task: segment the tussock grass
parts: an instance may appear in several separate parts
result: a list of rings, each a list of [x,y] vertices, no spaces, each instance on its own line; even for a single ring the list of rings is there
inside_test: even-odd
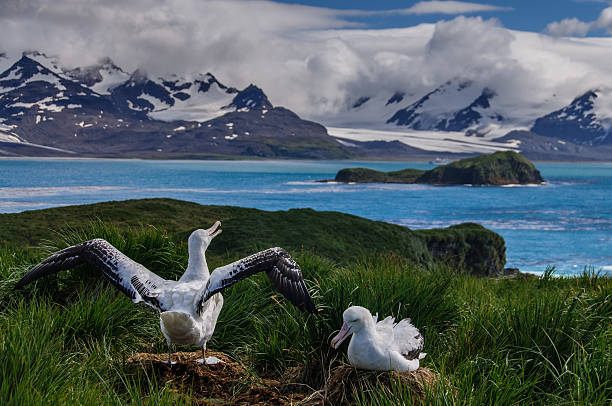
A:
[[[318,256],[316,250],[294,250],[290,252],[300,264],[319,311],[317,315],[302,314],[275,292],[264,274],[241,282],[224,293],[225,303],[209,348],[223,353],[240,362],[255,379],[274,378],[284,380],[291,389],[307,395],[324,387],[333,368],[346,363],[346,343],[337,352],[329,346],[330,339],[341,326],[343,309],[351,305],[362,305],[384,316],[409,317],[425,336],[427,357],[422,363],[441,377],[425,391],[425,403],[437,405],[464,404],[609,404],[612,400],[612,283],[592,269],[575,278],[553,277],[552,271],[539,278],[515,279],[475,278],[441,265],[422,265],[391,254],[362,254],[343,264]],[[144,306],[135,306],[88,267],[60,273],[13,292],[13,284],[29,267],[45,256],[44,252],[6,246],[0,247],[0,372],[0,404],[12,405],[63,404],[188,404],[197,399],[166,386],[160,387],[154,377],[128,371],[124,361],[136,352],[165,352],[165,343],[159,329],[157,314]],[[118,228],[94,221],[88,228],[62,231],[47,243],[46,252],[94,237],[105,238],[132,258],[165,277],[175,278],[181,274],[187,259],[186,245],[173,241],[162,229],[151,227]],[[414,396],[413,390],[398,383],[387,386],[362,386],[354,389],[353,397],[358,404],[387,405],[410,404]],[[211,268],[249,253],[227,253],[210,257]]]

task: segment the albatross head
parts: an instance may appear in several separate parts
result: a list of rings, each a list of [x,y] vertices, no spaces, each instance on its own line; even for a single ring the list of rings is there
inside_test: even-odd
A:
[[[332,339],[331,344],[333,348],[338,348],[342,342],[352,334],[357,333],[364,329],[374,325],[373,317],[368,309],[360,306],[351,306],[343,312],[343,324],[339,333]]]
[[[198,229],[192,232],[188,240],[188,248],[191,253],[195,251],[203,248],[205,250],[209,245],[213,238],[220,234],[222,230],[217,230],[220,225],[220,221],[216,221],[210,228],[206,229]]]

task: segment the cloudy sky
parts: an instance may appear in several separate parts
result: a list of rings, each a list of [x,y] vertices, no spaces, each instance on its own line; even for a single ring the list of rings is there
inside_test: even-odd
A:
[[[341,109],[356,98],[378,92],[408,91],[417,94],[453,77],[462,77],[505,86],[508,95],[520,89],[540,89],[544,95],[560,83],[572,80],[575,88],[567,89],[568,96],[596,83],[601,71],[612,68],[609,63],[595,60],[598,52],[607,51],[612,30],[612,6],[606,1],[589,0],[519,1],[385,1],[357,0],[351,1],[173,0],[53,0],[3,0],[0,12],[0,50],[12,55],[25,50],[38,50],[58,57],[67,67],[91,64],[103,56],[109,56],[127,72],[142,67],[153,76],[174,73],[181,75],[210,71],[223,82],[238,87],[254,83],[263,88],[274,104],[287,106],[308,117],[315,118]],[[555,71],[549,71],[541,56],[550,52]]]

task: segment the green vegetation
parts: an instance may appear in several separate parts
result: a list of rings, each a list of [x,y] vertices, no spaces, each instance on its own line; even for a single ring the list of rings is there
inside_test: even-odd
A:
[[[346,344],[334,351],[328,341],[341,326],[343,309],[357,303],[382,316],[409,317],[425,336],[427,356],[421,365],[434,371],[439,377],[423,396],[424,404],[442,405],[491,404],[502,405],[543,404],[608,405],[612,400],[612,282],[590,271],[577,278],[555,278],[551,269],[539,278],[494,279],[472,276],[440,263],[423,263],[372,247],[358,252],[348,244],[340,244],[326,253],[311,245],[288,249],[301,267],[319,311],[317,315],[303,314],[276,294],[264,274],[245,280],[224,291],[225,303],[209,348],[227,354],[247,370],[251,378],[265,388],[272,379],[284,382],[284,391],[306,396],[324,387],[333,369],[346,364]],[[16,215],[0,218],[4,242],[0,251],[0,405],[80,404],[85,405],[113,404],[164,405],[203,403],[231,403],[231,399],[204,398],[194,390],[178,390],[173,381],[164,382],[143,370],[137,371],[124,361],[137,352],[165,352],[165,340],[160,332],[157,314],[147,307],[134,304],[86,266],[44,278],[15,293],[12,288],[20,276],[52,250],[93,237],[105,238],[132,258],[165,277],[179,277],[188,259],[183,238],[194,225],[208,225],[223,210],[231,221],[246,209],[197,206],[173,201],[153,200],[66,208],[45,213],[59,216],[74,227],[44,235],[44,252],[24,246],[33,238],[27,227],[19,238],[4,230],[5,224],[18,228],[17,221],[7,222]],[[349,383],[345,389],[355,404],[384,405],[410,404],[415,397],[412,387],[400,383],[384,386]],[[163,226],[131,225],[128,214],[136,203],[142,207],[185,208],[184,213],[168,211],[163,219],[171,233]],[[117,216],[116,222],[71,223],[70,210],[83,213],[94,208],[100,213]],[[234,250],[216,251],[209,261],[211,268],[251,253],[250,242]],[[279,230],[289,223],[279,223],[279,227],[256,235],[267,239],[261,244],[284,245],[275,236],[288,240],[294,235]],[[244,226],[246,240],[258,225],[266,226],[263,212],[254,210],[254,222]],[[209,248],[237,241],[224,224],[224,231]],[[42,225],[47,221],[40,211],[20,214]],[[269,213],[277,222],[300,211]],[[236,398],[247,389],[237,382],[227,393],[235,393]],[[294,228],[298,231],[316,218],[314,212]],[[346,249],[341,261],[333,256]],[[143,213],[142,224],[147,224],[149,214]],[[377,233],[393,232],[394,228],[381,229]]]
[[[370,220],[337,212],[319,212],[309,209],[293,209],[288,211],[266,212],[261,210],[227,206],[203,206],[198,204],[168,199],[144,199],[48,209],[11,214],[0,214],[0,243],[38,247],[42,241],[56,239],[58,229],[76,229],[85,222],[98,220],[121,230],[142,225],[152,226],[166,231],[174,243],[181,247],[195,228],[207,228],[217,220],[221,220],[223,233],[208,250],[210,256],[217,257],[235,253],[243,254],[275,246],[281,246],[287,249],[311,251],[341,263],[363,255],[392,252],[415,263],[428,264],[442,261],[453,267],[484,275],[500,273],[505,263],[505,246],[501,236],[478,225],[466,224],[442,230],[412,231],[404,227]]]
[[[382,172],[364,168],[346,168],[339,171],[336,176],[335,181],[344,182],[373,182],[396,183],[419,183],[449,185],[462,184],[485,185],[528,184],[538,184],[543,182],[541,175],[532,163],[524,157],[513,151],[501,151],[489,155],[485,155],[459,160],[427,171],[408,169],[392,172]]]
[[[347,168],[339,170],[334,180],[338,182],[343,182],[347,183],[356,182],[401,183],[415,183],[418,178],[426,172],[424,170],[410,169],[406,169],[398,171],[386,172],[378,171],[366,168]]]
[[[513,184],[538,184],[543,182],[540,173],[530,161],[521,155],[513,151],[501,151],[492,154],[459,160],[433,169],[425,173],[418,179],[417,183],[448,184],[498,185]]]

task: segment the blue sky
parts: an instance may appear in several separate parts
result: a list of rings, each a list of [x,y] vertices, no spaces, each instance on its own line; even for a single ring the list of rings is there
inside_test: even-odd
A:
[[[502,11],[483,11],[464,14],[472,16],[480,15],[484,18],[496,18],[507,28],[525,31],[544,32],[548,24],[565,19],[575,18],[581,21],[596,21],[603,9],[610,6],[610,2],[601,0],[517,0],[513,1],[493,0],[484,1],[473,0],[469,3],[494,6],[510,9]],[[420,1],[392,0],[355,0],[351,1],[337,0],[279,0],[279,2],[291,4],[298,4],[344,10],[348,9],[369,10],[389,10],[409,8]],[[363,23],[369,28],[395,28],[411,26],[421,23],[433,23],[443,19],[452,19],[456,14],[438,14],[404,15],[375,15],[363,17],[346,16],[347,20]],[[588,33],[588,36],[610,35],[602,30],[594,29]]]

